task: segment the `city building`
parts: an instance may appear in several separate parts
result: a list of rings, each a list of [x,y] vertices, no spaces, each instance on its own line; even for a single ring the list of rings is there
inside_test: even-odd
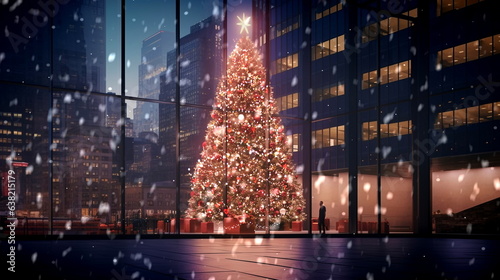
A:
[[[201,146],[210,116],[211,107],[214,102],[215,92],[222,73],[222,39],[220,19],[209,17],[192,26],[189,34],[180,39],[180,103],[194,105],[180,109],[180,128],[181,166],[181,184],[185,192],[189,192],[190,173],[194,167],[201,151]],[[165,143],[166,153],[164,154],[166,169],[171,179],[175,178],[174,173],[176,171],[175,162],[169,159],[175,158],[175,130],[176,126],[175,111],[175,106],[168,104],[160,104],[160,131],[159,138],[161,143]],[[167,57],[168,69],[165,75],[160,100],[165,101],[175,100],[176,92],[175,74],[177,70],[176,50],[168,51]],[[187,200],[180,203],[187,204]]]
[[[295,159],[304,166],[302,175],[306,186],[310,181],[312,214],[317,213],[320,199],[326,201],[328,217],[336,221],[344,220],[350,224],[346,232],[408,232],[498,233],[498,215],[490,211],[491,205],[498,207],[500,170],[498,161],[500,104],[495,93],[500,74],[497,68],[500,40],[498,24],[492,11],[499,7],[495,1],[341,1],[264,1],[254,1],[254,21],[260,24],[254,34],[256,40],[269,55],[270,81],[281,108],[282,117],[289,120],[289,138],[295,148]],[[369,224],[377,225],[373,231]]]
[[[143,40],[141,50],[141,62],[139,66],[139,87],[138,98],[158,99],[160,94],[160,75],[166,71],[167,63],[167,52],[174,47],[174,39],[172,35],[162,30]],[[159,109],[157,103],[145,102],[138,101],[137,106],[134,110],[135,130],[137,133],[150,131],[159,134],[159,129],[158,125]]]

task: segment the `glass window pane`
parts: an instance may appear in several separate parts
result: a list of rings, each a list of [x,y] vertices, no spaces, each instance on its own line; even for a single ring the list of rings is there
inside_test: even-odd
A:
[[[293,152],[299,152],[300,143],[299,142],[299,134],[294,134],[293,137]]]
[[[442,114],[443,118],[442,123],[443,121],[443,128],[445,128],[445,129],[453,126],[453,111],[449,111],[447,112],[443,112]]]
[[[119,164],[122,139],[120,122],[121,116],[120,101],[112,96],[98,95],[92,94],[87,96],[86,102],[81,102],[81,96],[73,91],[69,92],[58,91],[54,93],[58,110],[53,123],[53,142],[57,144],[57,148],[53,150],[54,165],[57,166],[54,173],[52,189],[54,195],[54,233],[93,234],[99,232],[98,228],[99,223],[110,225],[117,223],[120,215],[120,196],[121,190]],[[81,224],[82,219],[91,219],[94,226]],[[107,207],[108,211],[101,212],[102,207]],[[68,222],[73,225],[69,227],[63,226]]]
[[[484,57],[486,57],[492,55],[493,51],[493,40],[492,42],[493,37],[487,37],[480,40],[480,46],[479,50],[480,50],[479,54],[481,58]]]
[[[460,109],[454,111],[454,126],[461,126],[466,124],[466,109]]]
[[[377,72],[376,70],[369,72],[369,79],[370,87],[372,87],[376,85],[378,83],[377,78],[378,78],[377,76]]]
[[[316,148],[323,148],[323,141],[322,143],[323,136],[323,132],[322,130],[318,130],[316,131],[315,132]]]
[[[443,129],[442,122],[442,113],[438,113],[436,116],[436,118],[434,124],[434,129],[437,130]]]
[[[398,80],[398,64],[393,64],[395,65],[390,65],[388,69],[389,69],[389,73],[388,82],[394,82]]]
[[[479,122],[479,107],[477,106],[473,106],[475,107],[471,107],[467,108],[467,124],[473,124]]]
[[[403,122],[399,122],[399,135],[405,135],[410,134],[410,123],[412,122],[406,121],[401,121]]]
[[[9,197],[8,183],[15,181],[15,215],[19,223],[16,229],[16,234],[43,235],[49,234],[49,219],[51,210],[50,193],[51,183],[48,176],[50,169],[49,162],[50,158],[49,143],[50,135],[47,126],[47,117],[51,111],[52,101],[48,90],[24,86],[0,84],[0,91],[2,95],[0,102],[0,179],[1,185],[0,192],[2,217],[1,217],[4,233],[7,233],[7,222],[6,218],[12,216],[7,214]],[[57,161],[53,166],[53,173],[62,174],[59,156],[60,148],[54,147],[53,152]],[[60,180],[64,177],[54,177],[54,184],[63,184]],[[59,198],[59,193],[53,193],[53,198]],[[53,121],[61,117],[57,113]],[[6,162],[11,159],[11,166]],[[55,199],[54,204],[59,203]]]
[[[496,120],[500,119],[500,102],[496,102],[493,104],[494,112],[494,119]]]
[[[125,27],[126,52],[125,57],[127,65],[125,69],[126,73],[125,90],[127,95],[130,96],[157,100],[159,99],[160,75],[167,72],[167,67],[175,68],[175,53],[174,49],[175,33],[175,3],[167,2],[160,2],[156,3],[155,8],[151,8],[149,3],[134,1],[126,1],[127,19],[127,23]],[[151,114],[151,117],[157,118],[158,110],[156,107],[153,112],[146,112],[140,106],[136,109],[137,119],[140,115]],[[173,84],[174,76],[168,75],[167,82]],[[188,56],[181,60],[185,62]],[[175,70],[170,72],[175,76]],[[162,23],[160,27],[158,29],[158,23]],[[119,56],[115,59],[119,62]]]
[[[397,123],[390,123],[388,126],[388,135],[389,137],[393,137],[398,135],[398,129],[399,123],[395,122]]]
[[[343,145],[345,142],[345,126],[343,125],[337,127],[337,137],[338,143],[339,145]]]
[[[362,89],[368,89],[370,87],[369,78],[369,73],[364,73],[362,77]]]
[[[383,67],[383,69],[382,67],[380,71],[381,77],[381,84],[387,84],[389,81],[389,76],[388,71],[389,73],[389,67]]]
[[[342,35],[338,37],[337,44],[337,51],[340,52],[344,50],[344,35]]]
[[[407,62],[401,62],[403,63],[399,63],[398,67],[399,73],[399,77],[398,75],[399,80],[405,79],[409,77],[409,63]]]
[[[453,0],[442,0],[441,11],[443,13],[449,12],[449,11],[453,10]]]
[[[334,146],[338,145],[337,127],[331,127],[329,133],[330,133],[329,146]]]
[[[418,14],[418,10],[416,9],[411,10],[409,12],[409,16],[415,18],[416,18]]]
[[[330,45],[330,40],[326,40],[328,41],[323,42],[323,46],[324,50],[323,48],[324,53],[323,56],[327,56],[331,54],[332,54],[332,53]]]
[[[287,106],[287,102],[286,97],[281,97],[283,98],[280,98],[282,110],[286,110],[288,109]]]
[[[376,138],[377,136],[377,122],[375,121],[373,121],[369,123],[369,132],[370,130],[369,138],[370,140]]]
[[[322,58],[322,49],[321,44],[319,44],[313,47],[314,56],[313,54],[314,59],[318,59]]]
[[[465,63],[467,61],[466,54],[466,46],[467,45],[464,44],[454,47],[454,63],[457,64]]]
[[[345,84],[340,84],[339,83],[338,88],[337,94],[338,96],[343,95],[345,94],[344,85]]]
[[[466,0],[454,0],[454,9],[461,9],[465,7],[466,7]]]
[[[381,36],[388,35],[389,33],[389,20],[387,19],[383,19],[385,20],[380,21],[380,34]]]
[[[493,39],[494,43],[494,48],[493,50],[494,54],[500,54],[500,34],[498,35],[493,36],[494,40]]]
[[[293,108],[294,107],[293,102],[293,97],[292,95],[288,95],[286,96],[287,104],[287,109]]]
[[[298,93],[294,93],[292,99],[293,97],[293,107],[298,107],[299,105],[299,97]]]
[[[436,57],[436,65],[438,65],[442,66],[443,65],[442,54],[443,56],[443,51],[438,51]]]
[[[403,19],[399,19],[399,30],[402,30],[408,28],[409,23],[408,20]]]
[[[330,45],[330,49],[332,54],[337,52],[337,38],[334,38],[330,39],[329,43]]]
[[[369,122],[364,122],[362,125],[362,140],[365,141],[369,140]]]
[[[442,51],[442,64],[443,68],[453,66],[453,48],[449,48]]]
[[[389,137],[389,125],[387,124],[381,124],[380,127],[380,136],[381,138],[385,138]]]
[[[322,146],[325,147],[329,147],[330,145],[330,137],[329,132],[330,132],[329,128],[325,128],[327,129],[323,129],[323,136],[322,140],[323,142]]]
[[[12,82],[19,82],[29,84],[37,84],[45,86],[49,86],[51,82],[50,76],[51,66],[51,29],[45,26],[45,28],[31,27],[27,24],[33,24],[32,19],[39,18],[34,16],[35,6],[39,11],[39,5],[32,1],[21,1],[12,6],[10,2],[5,2],[1,10],[2,34],[0,37],[0,67],[1,79]],[[61,49],[68,49],[73,46],[68,42],[56,42]],[[53,81],[56,82],[61,79],[69,79],[69,77],[60,72],[54,77]],[[58,34],[58,38],[61,38],[60,34],[65,26],[69,24],[66,20],[60,24],[62,30],[55,30],[53,35]],[[68,13],[72,14],[69,8],[62,8],[59,14]],[[83,24],[76,23],[76,26],[83,27]],[[37,33],[33,32],[33,28],[36,28]],[[63,18],[61,14],[58,18]],[[15,8],[9,9],[10,6]],[[98,34],[103,35],[99,31]]]
[[[398,24],[398,18],[394,17],[390,17],[392,18],[389,18],[389,27],[390,31],[389,33],[391,34],[400,30]]]
[[[493,116],[493,111],[492,113],[493,105],[494,104],[490,103],[488,104],[484,104],[479,106],[480,114],[480,122],[486,122],[491,120]]]
[[[470,61],[478,59],[479,51],[479,43],[478,41],[475,41],[467,43],[467,61]]]
[[[337,96],[337,87],[335,86],[331,87],[329,89],[329,94],[327,98],[331,98]]]

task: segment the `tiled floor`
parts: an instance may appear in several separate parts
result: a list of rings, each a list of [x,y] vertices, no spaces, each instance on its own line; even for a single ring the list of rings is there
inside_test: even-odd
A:
[[[205,279],[209,280],[264,279],[360,279],[367,280],[390,279],[500,279],[500,242],[496,240],[404,237],[309,237],[287,238],[277,236],[273,238],[254,237],[170,239],[146,239],[138,237],[134,239],[92,240],[24,241],[18,241],[19,248],[16,253],[16,273],[9,272],[3,260],[2,279],[57,279]],[[7,255],[7,244],[2,240],[2,260]]]

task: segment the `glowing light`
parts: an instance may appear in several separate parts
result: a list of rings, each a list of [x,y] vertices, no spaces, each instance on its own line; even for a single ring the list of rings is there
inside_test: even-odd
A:
[[[367,182],[367,184],[366,182],[363,186],[363,190],[366,192],[369,192],[371,188],[371,184]]]
[[[241,26],[240,33],[241,34],[242,34],[244,30],[247,34],[249,34],[248,27],[250,27],[250,17],[247,18],[245,15],[246,14],[243,14],[241,19],[238,15],[237,17],[239,21],[237,24],[237,25]]]

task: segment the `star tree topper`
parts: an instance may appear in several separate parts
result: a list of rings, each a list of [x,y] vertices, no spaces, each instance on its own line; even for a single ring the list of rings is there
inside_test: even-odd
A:
[[[251,26],[250,21],[251,16],[247,18],[243,12],[242,18],[241,19],[238,15],[237,17],[239,21],[237,24],[237,25],[241,26],[240,33],[241,35],[245,30],[246,34],[249,34],[248,27],[250,27]]]

